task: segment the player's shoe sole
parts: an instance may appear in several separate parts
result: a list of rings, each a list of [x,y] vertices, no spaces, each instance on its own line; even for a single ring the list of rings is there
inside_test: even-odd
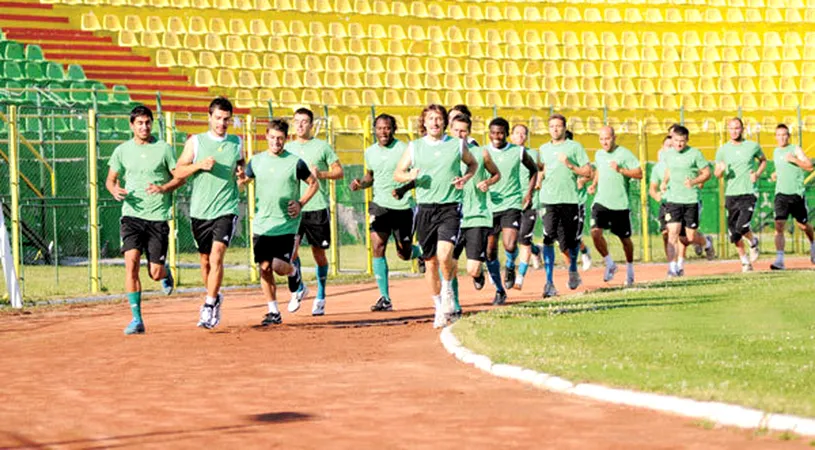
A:
[[[309,291],[307,286],[303,285],[303,289],[299,291],[292,293],[291,296],[290,301],[287,308],[290,313],[293,313],[298,311],[300,307],[301,301],[305,298]]]
[[[546,298],[554,297],[558,295],[558,293],[556,289],[553,284],[549,283],[547,283],[544,288],[543,297]]]
[[[210,323],[212,319],[213,311],[213,305],[209,305],[205,303],[200,307],[199,321],[197,324],[198,327],[209,329],[210,327]]]
[[[312,309],[312,313],[311,311],[312,316],[321,316],[325,315],[325,300],[317,300],[315,299]]]
[[[770,265],[770,269],[772,270],[779,271],[785,270],[785,265],[782,263],[774,263]]]
[[[145,327],[143,322],[133,319],[129,324],[124,330],[124,334],[126,335],[145,334]]]
[[[392,311],[392,302],[382,295],[372,307],[371,305],[371,312],[377,312]]]
[[[496,292],[495,296],[493,300],[492,304],[498,306],[498,305],[502,305],[506,302],[507,296],[506,292]]]
[[[261,326],[277,325],[282,323],[282,318],[280,313],[272,313],[270,312],[265,315],[261,323]]]

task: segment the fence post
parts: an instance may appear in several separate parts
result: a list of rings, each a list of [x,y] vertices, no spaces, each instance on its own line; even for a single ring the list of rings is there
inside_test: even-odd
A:
[[[172,194],[171,211],[171,217],[168,223],[169,227],[168,248],[167,261],[174,275],[174,287],[180,285],[180,276],[178,268],[177,245],[177,233],[175,217],[175,194]],[[163,125],[165,141],[175,152],[175,135],[173,131],[173,113],[169,111],[165,111]]]
[[[330,272],[332,276],[337,276],[340,270],[339,263],[340,256],[339,251],[339,238],[338,233],[339,229],[337,221],[338,217],[337,212],[337,199],[336,180],[329,180],[329,204],[330,226],[330,245],[331,249],[329,265],[330,267]],[[327,105],[324,105],[324,115],[326,119],[327,127],[327,139],[330,146],[334,148],[335,143],[333,133],[333,125],[330,118]]]
[[[11,230],[12,252],[15,270],[18,280],[21,274],[20,241],[19,175],[18,146],[19,132],[17,124],[17,106],[12,104],[9,108],[9,169],[10,185],[11,207]]]
[[[368,229],[370,222],[369,206],[372,199],[372,189],[363,189],[364,199],[364,225],[365,235],[366,257],[366,272],[369,276],[373,274],[373,255],[372,248],[371,233]],[[371,124],[367,118],[364,130],[363,139],[363,148],[366,149],[370,146],[372,141],[371,136]],[[363,178],[367,173],[367,162],[363,154]]]
[[[727,240],[727,227],[725,206],[725,183],[723,179],[717,179],[719,206],[718,210],[719,220],[719,248],[718,253],[721,258],[726,258],[728,249]],[[714,122],[716,127],[715,136],[716,149],[721,148],[722,144],[722,134],[726,127],[719,128],[718,122]],[[741,109],[739,109],[739,116],[741,116]]]
[[[89,213],[90,253],[91,292],[95,293],[99,292],[99,229],[98,206],[98,179],[97,158],[96,111],[92,109],[88,111],[88,136],[89,204]]]
[[[248,223],[249,234],[248,232],[249,252],[250,282],[254,283],[258,282],[259,276],[258,270],[253,258],[254,252],[254,228],[253,223],[255,215],[256,200],[255,197],[255,183],[247,183],[247,204],[249,224]],[[246,117],[246,136],[245,147],[247,164],[254,155],[255,135],[254,117],[249,113]]]
[[[643,171],[643,177],[640,183],[641,217],[642,244],[643,254],[643,262],[651,262],[651,251],[649,225],[650,216],[649,215],[649,208],[647,166],[648,163],[647,158],[645,142],[646,136],[645,130],[642,121],[638,121],[638,134],[639,138],[638,143],[638,150],[640,165]]]

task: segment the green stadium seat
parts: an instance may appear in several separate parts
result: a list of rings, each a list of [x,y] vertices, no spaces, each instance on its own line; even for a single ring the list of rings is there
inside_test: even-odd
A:
[[[83,81],[87,80],[83,69],[81,65],[73,64],[69,64],[67,74],[67,79],[71,81]]]
[[[23,70],[26,79],[36,81],[42,82],[48,80],[43,70],[43,64],[38,61],[31,61],[23,64]]]
[[[0,78],[8,80],[23,80],[25,77],[25,75],[17,61],[4,61],[0,63]]]
[[[8,60],[16,60],[21,61],[25,59],[24,54],[24,50],[23,45],[19,43],[14,41],[5,40],[0,42],[0,58]]]
[[[79,82],[72,82],[69,86],[71,90],[69,97],[72,102],[83,104],[91,104],[92,100],[91,92],[87,90],[85,83]]]
[[[5,103],[14,104],[21,104],[24,102],[22,94],[23,85],[18,81],[5,81],[5,89],[6,89],[4,101]]]
[[[42,61],[45,59],[40,45],[30,44],[25,47],[25,59],[29,61]]]
[[[111,96],[112,103],[125,104],[130,104],[132,100],[129,94],[127,87],[122,85],[114,85],[113,88],[113,92]]]
[[[55,62],[51,61],[47,61],[43,63],[44,67],[44,72],[45,76],[48,80],[53,81],[60,82],[64,80],[65,76],[64,72],[61,65]]]

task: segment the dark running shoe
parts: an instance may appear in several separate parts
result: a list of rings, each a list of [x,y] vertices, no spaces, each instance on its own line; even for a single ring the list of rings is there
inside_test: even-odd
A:
[[[483,271],[479,277],[474,277],[473,279],[473,283],[476,290],[482,290],[485,284],[485,276]]]
[[[515,272],[515,268],[511,268],[506,268],[505,271],[505,276],[504,281],[506,290],[507,289],[511,289],[514,287],[516,276]]]
[[[506,292],[496,292],[494,299],[492,303],[494,305],[503,305],[505,302],[507,297]]]
[[[455,322],[461,318],[463,314],[461,309],[459,309],[452,312],[452,313],[448,315],[448,321],[451,323]]]
[[[281,324],[282,322],[281,313],[270,313],[265,314],[263,321],[261,322],[261,326],[265,326]]]
[[[424,274],[426,271],[426,267],[424,259],[422,257],[418,257],[417,260],[418,270],[420,274]]]
[[[387,297],[381,296],[374,305],[370,308],[372,312],[391,311],[392,309],[392,303]]]

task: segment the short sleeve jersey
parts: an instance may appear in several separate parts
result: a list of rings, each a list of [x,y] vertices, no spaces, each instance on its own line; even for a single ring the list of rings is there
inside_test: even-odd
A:
[[[691,147],[685,147],[680,153],[674,149],[664,151],[663,163],[669,172],[668,190],[666,194],[666,202],[678,204],[696,204],[699,200],[699,188],[695,186],[689,188],[685,186],[685,180],[697,177],[701,169],[708,167],[708,163],[702,154],[698,149]]]
[[[660,161],[661,162],[656,163],[652,169],[650,177],[650,184],[655,184],[659,187],[661,184],[664,177],[665,167],[664,163]],[[664,195],[662,200],[663,204],[665,202]]]
[[[523,167],[522,170],[522,174],[519,181],[522,195],[525,195],[529,187],[529,178],[537,174],[537,170],[532,172]],[[535,164],[537,166],[539,160],[538,155],[538,150],[536,149],[526,148],[526,152]],[[540,208],[540,204],[539,197],[537,192],[533,192],[530,208],[536,210]]]
[[[488,201],[488,194],[477,188],[477,184],[491,177],[484,166],[483,150],[479,147],[471,145],[469,147],[472,155],[479,165],[472,179],[466,183],[462,191],[462,228],[487,227],[491,227],[493,222],[492,214],[489,208]],[[462,172],[466,171],[467,166],[462,163],[461,168]]]
[[[307,180],[311,173],[305,162],[295,155],[285,150],[280,154],[275,155],[267,151],[254,156],[247,166],[246,175],[255,179],[255,188],[256,210],[253,222],[253,235],[278,236],[292,234],[296,234],[299,228],[301,217],[291,218],[288,213],[288,205],[291,200],[298,200],[300,196],[300,182]]]
[[[198,171],[191,178],[192,191],[191,195],[190,216],[197,219],[210,220],[230,214],[237,215],[239,211],[239,193],[235,175],[237,164],[244,159],[242,141],[238,136],[230,135],[219,138],[208,132],[193,136],[194,142],[194,163],[212,156],[215,160],[215,164],[210,171]]]
[[[756,193],[756,189],[750,178],[750,173],[754,168],[755,160],[764,156],[760,146],[755,142],[746,140],[738,144],[729,143],[725,144],[717,151],[716,158],[717,163],[721,162],[725,163],[726,167],[723,177],[726,183],[725,192],[725,196],[747,195]]]
[[[629,210],[629,187],[630,179],[611,169],[609,163],[612,161],[616,162],[619,168],[629,170],[641,167],[639,161],[629,149],[618,145],[611,153],[604,150],[598,150],[595,155],[595,164],[598,175],[598,182],[594,202],[599,204],[611,210]]]
[[[541,205],[566,204],[579,204],[579,200],[576,181],[578,176],[559,160],[560,154],[564,154],[573,165],[581,167],[589,163],[589,159],[583,146],[577,142],[569,139],[557,145],[550,143],[544,144],[539,151],[539,157],[544,166],[544,178],[542,182],[539,196]]]
[[[176,157],[171,147],[165,141],[157,141],[152,143],[141,145],[136,144],[134,140],[130,140],[118,146],[114,151],[108,164],[111,169],[124,179],[124,188],[127,192],[122,207],[122,215],[152,221],[165,221],[171,219],[171,212],[172,198],[171,194],[148,194],[146,190],[149,184],[162,185],[170,181],[173,177],[171,171],[175,169],[176,163]]]
[[[303,143],[293,141],[286,143],[284,149],[296,155],[306,163],[309,168],[316,166],[319,171],[328,171],[331,165],[339,160],[338,156],[327,142],[323,140],[313,138]],[[329,193],[328,180],[324,179],[318,180],[319,186],[319,191],[303,209],[304,212],[320,211],[329,208]],[[301,185],[301,192],[305,192],[308,186],[304,181]]]
[[[366,149],[364,157],[368,172],[372,170],[374,177],[373,186],[373,202],[382,207],[397,210],[411,209],[414,205],[413,195],[406,195],[400,200],[395,199],[392,194],[393,190],[403,185],[394,181],[393,174],[407,146],[404,142],[395,139],[389,146],[383,147],[377,143]]]
[[[489,207],[491,212],[496,213],[512,209],[521,209],[523,194],[520,188],[521,171],[528,173],[522,162],[524,148],[508,142],[502,149],[496,149],[490,144],[481,148],[488,151],[493,162],[501,174],[500,180],[489,189]]]
[[[437,204],[460,203],[462,199],[462,192],[453,185],[454,179],[461,176],[461,159],[462,143],[460,139],[445,135],[441,140],[435,141],[426,136],[411,142],[407,151],[411,152],[411,167],[419,169],[416,185],[417,204]]]
[[[779,148],[775,148],[773,156],[777,175],[775,194],[798,195],[804,196],[805,191],[804,181],[805,179],[805,171],[798,166],[786,160],[787,155],[791,153],[794,157],[796,148],[793,144],[788,146]]]

